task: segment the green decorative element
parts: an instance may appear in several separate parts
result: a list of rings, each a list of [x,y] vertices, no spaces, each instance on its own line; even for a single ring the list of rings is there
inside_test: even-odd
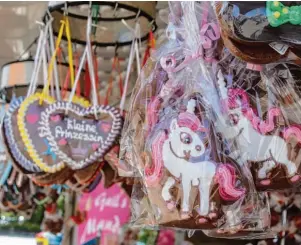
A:
[[[158,231],[154,230],[142,229],[138,234],[137,242],[139,242],[139,244],[151,245],[155,245],[158,234]]]
[[[301,7],[300,5],[288,7],[278,1],[267,1],[266,4],[266,14],[269,22],[272,27],[277,27],[286,23],[290,23],[294,25],[301,25]]]
[[[98,24],[97,19],[99,17],[99,13],[100,7],[97,3],[96,5],[92,5],[92,21],[93,27],[92,25],[91,31],[94,36],[96,35],[96,29],[97,31],[96,25]]]

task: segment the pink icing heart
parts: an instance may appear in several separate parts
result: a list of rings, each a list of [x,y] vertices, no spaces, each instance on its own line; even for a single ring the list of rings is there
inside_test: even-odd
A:
[[[26,115],[26,119],[28,123],[29,122],[30,124],[34,124],[38,121],[38,117],[39,118],[37,114],[29,114],[31,115]]]
[[[100,146],[100,144],[98,143],[94,143],[92,144],[92,148],[95,152]]]
[[[111,125],[109,123],[103,122],[101,124],[101,129],[106,133],[110,131],[111,129]]]
[[[67,144],[67,140],[64,138],[63,138],[59,140],[58,143],[60,145],[66,145]]]
[[[58,115],[53,115],[50,117],[51,121],[56,122],[60,121],[61,119],[62,118]]]

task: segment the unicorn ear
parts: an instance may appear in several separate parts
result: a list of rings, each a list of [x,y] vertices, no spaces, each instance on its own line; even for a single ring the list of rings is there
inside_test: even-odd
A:
[[[176,130],[178,127],[177,119],[173,119],[171,122],[170,129],[172,131]]]

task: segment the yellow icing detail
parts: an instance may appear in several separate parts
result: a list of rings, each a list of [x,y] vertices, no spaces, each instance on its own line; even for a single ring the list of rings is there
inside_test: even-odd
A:
[[[274,1],[273,5],[276,7],[280,6],[279,5],[279,1]]]
[[[273,14],[275,18],[279,18],[280,16],[280,12],[277,11],[273,13]]]
[[[287,14],[289,12],[288,8],[283,8],[282,13]]]
[[[37,164],[41,169],[42,170],[47,173],[53,173],[57,172],[61,170],[66,166],[64,162],[59,163],[55,166],[50,167],[42,161],[39,157],[33,145],[31,140],[25,127],[25,115],[27,110],[30,105],[36,101],[40,101],[40,100],[42,93],[35,93],[29,97],[24,100],[20,106],[17,117],[17,123],[21,138],[24,144],[27,149],[29,155],[35,164]],[[74,97],[72,101],[72,102],[86,108],[90,106],[90,102],[86,99],[75,96]],[[48,95],[44,95],[42,100],[49,104],[53,104],[57,101],[52,97]]]

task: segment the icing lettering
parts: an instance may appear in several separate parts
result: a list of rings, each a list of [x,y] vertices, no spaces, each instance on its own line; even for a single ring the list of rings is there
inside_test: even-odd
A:
[[[62,138],[80,140],[94,142],[103,142],[103,140],[102,136],[97,135],[84,132],[82,133],[75,132],[73,131],[69,131],[68,127],[64,130],[61,126],[57,126],[54,128],[55,132],[55,138]]]
[[[67,129],[70,130],[74,130],[82,132],[96,133],[96,126],[94,125],[85,124],[85,121],[80,121],[80,122],[75,119],[67,119]]]
[[[116,234],[119,232],[120,224],[120,220],[118,216],[119,215],[114,215],[113,218],[113,220],[108,220],[102,219],[98,221],[97,220],[94,216],[94,219],[93,217],[89,218],[85,227],[82,235],[80,241],[80,243],[84,243],[86,241],[86,237],[92,235],[97,235],[97,232],[100,231],[105,232],[103,231],[114,233],[112,234]]]
[[[107,196],[107,193],[102,193],[95,199],[94,203],[95,207],[99,208],[99,211],[103,211],[106,208],[126,208],[127,205],[126,204],[127,200],[124,198],[121,199],[121,193],[117,194],[113,196]]]

